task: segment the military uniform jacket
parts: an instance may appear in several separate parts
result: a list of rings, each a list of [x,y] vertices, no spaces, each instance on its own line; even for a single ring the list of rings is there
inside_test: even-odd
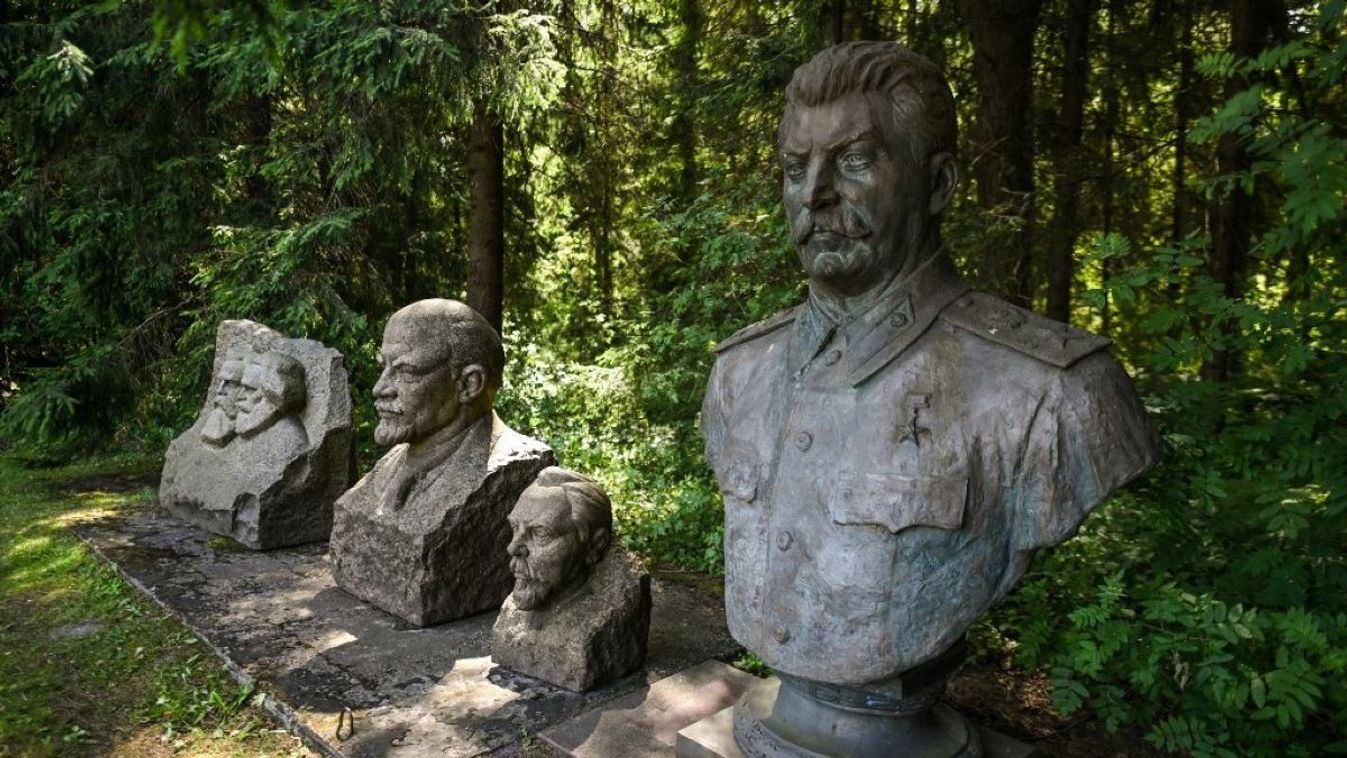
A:
[[[942,252],[904,281],[892,283],[860,317],[831,321],[814,300],[737,333],[719,346],[700,417],[708,457],[723,495],[725,510],[726,611],[731,634],[775,670],[824,682],[858,684],[886,679],[931,660],[946,650],[1020,578],[1034,550],[1070,538],[1088,512],[1112,491],[1151,468],[1158,456],[1158,442],[1126,373],[1106,350],[1109,341],[970,290]]]

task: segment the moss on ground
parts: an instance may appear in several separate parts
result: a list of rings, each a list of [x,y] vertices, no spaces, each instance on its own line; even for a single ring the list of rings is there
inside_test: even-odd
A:
[[[103,459],[55,468],[32,468],[12,455],[0,455],[0,755],[197,756],[296,756],[313,755],[252,705],[250,694],[232,681],[223,667],[182,623],[142,598],[70,532],[69,526],[149,504],[154,499],[155,462],[141,459]]]

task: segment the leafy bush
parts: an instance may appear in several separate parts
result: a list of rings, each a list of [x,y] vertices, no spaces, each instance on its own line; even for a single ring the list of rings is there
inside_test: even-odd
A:
[[[1208,193],[1257,184],[1277,200],[1275,219],[1251,252],[1261,265],[1284,279],[1244,299],[1229,299],[1190,252],[1204,240],[1158,250],[1146,262],[1122,270],[1093,295],[1142,312],[1139,348],[1131,353],[1166,441],[1163,463],[1143,484],[1109,503],[1087,521],[1080,537],[1045,556],[994,621],[1024,666],[1051,665],[1057,706],[1067,713],[1089,707],[1111,727],[1134,723],[1148,728],[1147,741],[1168,752],[1207,758],[1347,754],[1347,691],[1335,685],[1347,671],[1347,323],[1342,317],[1347,274],[1338,263],[1347,252],[1347,161],[1347,137],[1342,128],[1270,108],[1270,85],[1260,81],[1199,125],[1192,138],[1209,141],[1230,130],[1247,136],[1254,161],[1247,173],[1205,182]],[[1219,55],[1203,64],[1214,76],[1239,71],[1255,76],[1280,69],[1289,58],[1316,62],[1306,79],[1315,95],[1341,101],[1347,41],[1317,52],[1294,42],[1246,62]],[[1240,380],[1217,384],[1192,379],[1199,364],[1217,350],[1230,348],[1248,359]],[[1090,264],[1125,253],[1128,243],[1114,236],[1096,245]],[[1171,284],[1185,280],[1185,296],[1176,302]]]

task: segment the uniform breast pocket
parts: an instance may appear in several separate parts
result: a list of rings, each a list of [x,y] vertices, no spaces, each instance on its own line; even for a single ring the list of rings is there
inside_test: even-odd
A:
[[[834,478],[821,480],[819,488],[820,496],[831,520],[838,525],[869,525],[883,528],[894,535],[914,525],[954,530],[962,526],[967,497],[967,477],[959,474],[920,476],[848,472],[842,472]]]
[[[966,479],[959,477],[922,478],[890,474],[841,471],[818,477],[815,482],[819,499],[830,523],[821,542],[819,568],[822,575],[833,586],[872,596],[887,596],[894,580],[899,533],[911,527],[918,526],[958,529],[962,523],[966,494]]]

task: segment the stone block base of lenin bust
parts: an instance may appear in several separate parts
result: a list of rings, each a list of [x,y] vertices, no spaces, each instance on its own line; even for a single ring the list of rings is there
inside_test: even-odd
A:
[[[491,656],[496,664],[571,690],[583,691],[607,684],[640,668],[646,657],[651,609],[650,577],[625,552],[614,546],[609,498],[595,482],[576,473],[555,467],[544,470],[535,484],[522,495],[509,518],[514,535],[509,548],[516,586],[502,607],[493,630]]]
[[[726,614],[730,633],[781,678],[769,701],[757,689],[740,702],[734,717],[735,744],[748,756],[815,755],[940,757],[981,755],[976,729],[938,702],[966,629],[1016,585],[1036,550],[1068,540],[1095,505],[1155,465],[1160,447],[1128,375],[1108,351],[1109,341],[972,290],[942,247],[938,221],[958,182],[955,111],[951,91],[935,64],[893,42],[852,42],[826,49],[797,70],[789,86],[779,138],[783,199],[797,254],[811,282],[806,302],[732,335],[718,346],[700,417],[707,453],[725,501]]]
[[[329,553],[338,587],[416,626],[433,625],[498,608],[513,586],[506,549],[511,538],[507,517],[519,495],[554,458],[548,445],[510,430],[491,408],[502,381],[504,354],[498,334],[484,318],[464,304],[447,300],[424,300],[405,307],[389,318],[380,355],[384,368],[373,392],[379,420],[375,442],[393,447],[336,505]]]
[[[159,494],[161,505],[174,516],[254,549],[268,549],[326,540],[331,529],[333,503],[349,484],[352,434],[351,405],[343,355],[314,341],[288,338],[258,323],[229,319],[218,326],[212,380],[207,399],[194,425],[172,441],[166,453]]]

